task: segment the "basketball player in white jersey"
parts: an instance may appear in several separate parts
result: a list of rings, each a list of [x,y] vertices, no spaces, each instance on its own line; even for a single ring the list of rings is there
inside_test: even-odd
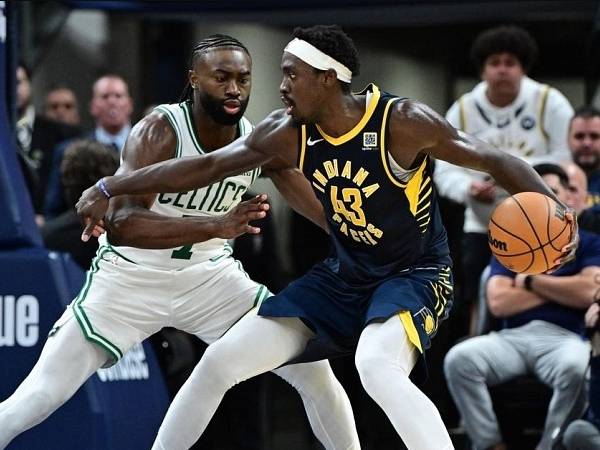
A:
[[[446,118],[453,126],[486,142],[505,152],[534,164],[545,162],[558,163],[571,159],[566,143],[570,118],[573,114],[573,109],[568,100],[556,89],[533,80],[526,76],[534,62],[537,51],[536,43],[526,31],[514,26],[503,26],[485,31],[474,42],[471,50],[472,58],[478,69],[482,80],[473,90],[463,95],[454,103],[446,114]],[[465,206],[464,234],[462,242],[463,252],[463,272],[469,275],[465,283],[463,296],[465,301],[470,303],[477,297],[479,276],[491,258],[487,240],[487,226],[495,206],[508,195],[485,173],[452,165],[444,161],[437,161],[434,178],[440,194]]]
[[[270,295],[267,288],[249,279],[238,261],[233,259],[227,240],[244,233],[259,233],[248,222],[265,216],[268,207],[264,194],[240,204],[242,195],[261,170],[257,168],[203,188],[181,193],[122,197],[111,204],[106,223],[108,234],[100,237],[100,246],[81,292],[54,326],[36,366],[12,396],[0,404],[0,450],[17,435],[42,421],[67,400],[97,369],[114,364],[131,347],[167,325],[193,334],[210,344],[218,339],[246,313]],[[180,104],[162,105],[135,126],[125,146],[120,174],[160,161],[205,153],[221,147],[250,132],[252,126],[243,116],[249,98],[251,83],[251,59],[247,49],[238,41],[228,36],[214,35],[200,42],[194,49],[184,101]],[[314,433],[327,449],[360,449],[349,399],[333,374],[327,360],[314,363],[288,366],[273,371],[300,391]],[[302,212],[322,224],[324,218],[321,206],[314,197],[314,204],[303,204]],[[298,191],[311,188],[300,174]]]

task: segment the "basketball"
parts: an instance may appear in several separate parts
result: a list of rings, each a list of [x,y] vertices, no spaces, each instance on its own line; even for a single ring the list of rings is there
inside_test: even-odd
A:
[[[554,261],[560,257],[562,248],[570,242],[571,227],[565,217],[565,209],[550,198],[542,194],[534,192],[522,192],[508,198],[498,205],[493,214],[489,223],[488,240],[492,252],[502,265],[515,272],[534,275],[542,273],[554,266]]]

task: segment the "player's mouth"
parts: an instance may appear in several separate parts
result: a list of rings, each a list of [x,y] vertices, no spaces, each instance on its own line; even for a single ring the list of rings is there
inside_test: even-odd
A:
[[[286,105],[286,114],[291,115],[292,115],[292,112],[295,107],[295,103],[285,95],[282,95],[281,98],[282,102]]]
[[[226,100],[223,104],[225,112],[232,115],[237,114],[241,109],[241,102],[238,100],[229,99],[231,100]]]

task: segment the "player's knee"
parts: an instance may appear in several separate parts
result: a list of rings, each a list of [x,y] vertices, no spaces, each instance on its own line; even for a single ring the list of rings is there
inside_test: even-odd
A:
[[[283,379],[296,389],[302,395],[307,395],[313,398],[321,398],[334,392],[340,385],[329,365],[328,361],[320,361],[310,363],[285,366],[272,371]]]
[[[212,379],[214,383],[218,383],[228,389],[241,381],[235,369],[239,366],[235,363],[236,358],[231,355],[227,352],[227,346],[221,344],[217,341],[209,346],[202,357],[201,361],[194,371],[195,379],[202,383]]]
[[[51,414],[55,410],[68,399],[63,397],[59,393],[51,392],[43,388],[34,388],[23,400],[36,414],[40,418],[44,418]],[[35,407],[31,407],[31,405],[35,405]]]
[[[359,347],[355,357],[355,364],[361,380],[362,385],[365,389],[373,398],[377,398],[379,391],[386,391],[386,381],[389,375],[389,370],[387,370],[393,362],[376,352],[370,351],[360,351]],[[408,379],[408,373],[402,370],[398,371],[393,371],[397,381],[404,376]]]

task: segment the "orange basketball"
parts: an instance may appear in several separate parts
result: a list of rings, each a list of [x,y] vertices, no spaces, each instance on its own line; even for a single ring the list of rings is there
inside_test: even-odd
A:
[[[508,198],[498,205],[493,214],[489,224],[488,241],[492,252],[501,264],[515,272],[529,274],[536,274],[543,273],[554,265],[554,261],[560,257],[562,248],[570,242],[570,226],[565,217],[565,209],[549,197],[535,192],[522,192]]]

